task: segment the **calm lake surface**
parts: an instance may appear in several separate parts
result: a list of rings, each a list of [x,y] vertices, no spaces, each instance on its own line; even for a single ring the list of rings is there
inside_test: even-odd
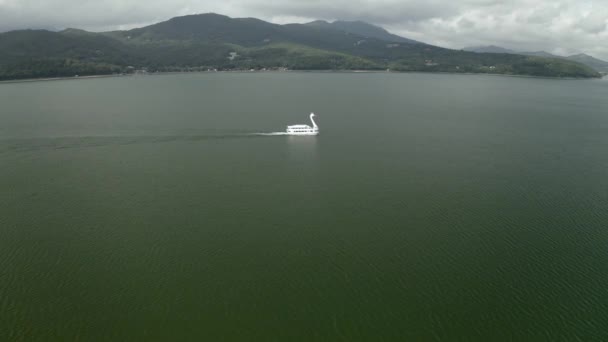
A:
[[[173,75],[9,84],[0,84],[0,341],[542,341],[608,340],[608,80],[574,81],[488,76],[420,74],[238,73]],[[283,131],[286,124],[308,123],[308,113],[315,111],[322,134],[317,137],[259,136],[251,133]]]

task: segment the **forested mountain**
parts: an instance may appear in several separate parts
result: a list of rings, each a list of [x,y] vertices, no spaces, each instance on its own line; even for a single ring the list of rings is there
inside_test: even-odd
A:
[[[463,48],[464,52],[465,51],[480,53],[499,53],[518,54],[518,52],[514,50],[508,49],[501,47],[493,45],[488,45],[486,46],[471,46]]]
[[[361,21],[335,21],[331,23],[319,20],[320,21],[314,21],[307,24],[309,26],[318,26],[326,28],[332,28],[337,30],[354,34],[367,38],[376,38],[385,41],[399,43],[419,43],[419,42],[390,33],[382,27],[377,26]]]
[[[381,28],[361,22],[315,22],[307,24],[295,24],[279,25],[252,18],[232,18],[215,14],[201,14],[174,18],[164,22],[132,30],[96,33],[73,29],[56,32],[37,30],[14,31],[0,34],[0,79],[13,79],[120,73],[143,68],[149,71],[191,71],[213,69],[227,70],[284,68],[296,70],[378,70],[471,73],[492,73],[557,77],[599,77],[598,73],[588,67],[575,62],[558,59],[510,54],[484,54],[440,48],[393,35]]]
[[[596,70],[601,72],[608,73],[608,62],[603,60],[598,59],[586,54],[578,54],[565,57],[568,59],[588,66]]]
[[[466,51],[481,53],[501,53],[516,54],[541,57],[554,58],[569,60],[583,64],[599,72],[608,73],[608,62],[598,59],[586,54],[579,54],[568,56],[559,56],[543,51],[535,51],[531,52],[511,50],[496,46],[491,45],[489,46],[483,46],[467,47],[463,49]]]

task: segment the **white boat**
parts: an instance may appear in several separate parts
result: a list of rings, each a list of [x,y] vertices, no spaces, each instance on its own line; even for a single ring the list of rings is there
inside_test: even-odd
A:
[[[287,126],[287,130],[286,131],[287,135],[299,135],[297,136],[303,135],[301,136],[318,135],[319,133],[319,129],[313,118],[316,115],[313,113],[310,114],[310,119],[313,125],[312,127],[308,125],[293,125]]]

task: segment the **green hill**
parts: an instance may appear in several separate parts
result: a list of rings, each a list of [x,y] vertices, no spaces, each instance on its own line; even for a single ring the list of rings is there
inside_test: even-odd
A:
[[[384,28],[361,21],[335,21],[331,23],[319,20],[311,22],[305,25],[314,26],[327,28],[331,28],[361,36],[367,38],[376,38],[385,41],[397,43],[419,43],[417,41],[392,34],[385,30]]]
[[[316,23],[279,25],[252,18],[232,18],[215,14],[201,14],[174,18],[167,21],[133,30],[95,33],[72,29],[56,32],[37,30],[14,31],[0,34],[0,79],[13,79],[120,73],[140,68],[152,71],[174,71],[205,70],[209,68],[229,70],[240,69],[285,68],[299,70],[379,70],[468,73],[489,73],[557,77],[599,77],[597,72],[577,62],[557,59],[507,54],[484,54],[446,49],[417,42],[392,35],[381,28],[361,22]]]
[[[598,72],[604,73],[608,73],[608,62],[598,59],[586,54],[578,54],[564,57],[551,54],[545,51],[536,51],[532,52],[518,51],[507,49],[497,46],[489,45],[491,46],[485,46],[467,47],[463,50],[474,52],[483,53],[500,53],[517,54],[531,56],[554,58],[573,61],[587,66]]]
[[[599,72],[608,73],[608,62],[598,59],[586,54],[576,54],[578,55],[573,55],[566,57],[569,60],[577,62],[588,66],[594,69]]]

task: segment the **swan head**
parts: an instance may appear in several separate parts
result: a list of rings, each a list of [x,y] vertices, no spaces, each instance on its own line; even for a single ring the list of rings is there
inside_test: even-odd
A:
[[[311,117],[315,117],[316,115],[313,113],[310,114]]]

